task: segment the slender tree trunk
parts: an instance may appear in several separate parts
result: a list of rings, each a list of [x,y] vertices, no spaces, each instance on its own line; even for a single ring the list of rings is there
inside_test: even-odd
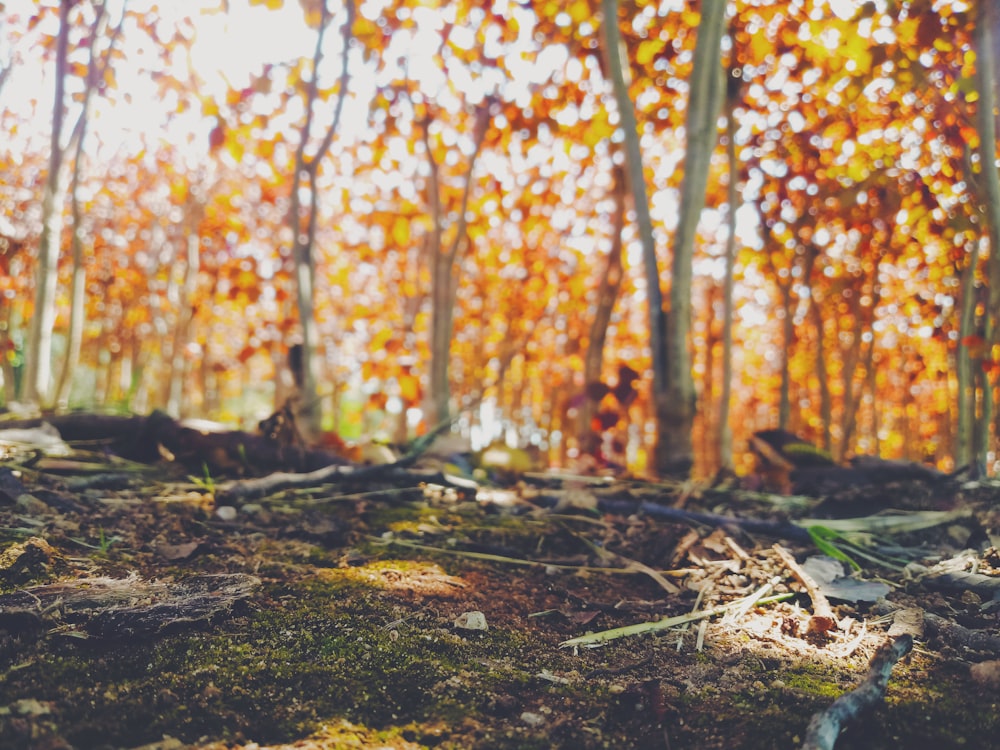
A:
[[[701,433],[699,443],[700,462],[695,463],[701,476],[717,475],[720,465],[717,451],[719,430],[718,411],[710,407],[715,403],[716,381],[717,345],[721,350],[721,333],[711,321],[706,328],[704,352],[704,375],[701,385],[703,400],[707,407],[702,409],[700,415]],[[717,299],[721,303],[722,288],[713,285],[708,288],[705,298],[705,309],[714,312]],[[699,420],[696,416],[695,424],[696,432]]]
[[[857,425],[857,416],[862,394],[874,367],[875,336],[873,330],[862,357],[863,334],[866,327],[871,328],[881,291],[877,281],[879,272],[880,262],[876,260],[873,276],[870,320],[862,320],[861,315],[862,308],[859,304],[854,304],[854,316],[856,323],[849,368],[844,371],[844,401],[841,440],[837,457],[837,461],[842,461],[849,451]],[[860,362],[864,369],[860,383],[855,380],[857,366]]]
[[[813,294],[810,298],[810,316],[813,320],[816,338],[815,365],[815,372],[818,384],[820,404],[820,416],[822,425],[821,446],[825,451],[830,452],[832,448],[832,400],[829,383],[829,375],[827,368],[824,328],[825,327],[819,300]]]
[[[858,295],[852,295],[850,302],[850,316],[855,325],[849,344],[840,346],[841,374],[841,394],[840,434],[834,458],[838,463],[844,460],[849,447],[849,440],[854,428],[856,417],[856,389],[854,385],[856,372],[861,356],[861,345],[862,327],[858,302]]]
[[[720,471],[730,473],[734,470],[732,427],[730,423],[730,414],[732,398],[733,364],[733,345],[735,266],[737,252],[736,237],[736,212],[739,199],[738,186],[739,172],[735,142],[736,124],[734,118],[733,97],[727,97],[726,114],[728,177],[727,197],[728,207],[728,234],[725,252],[725,269],[723,287],[722,361],[721,390],[719,408],[718,448]]]
[[[977,267],[979,263],[979,242],[972,242],[966,257],[966,265],[962,272],[960,282],[959,331],[955,365],[957,394],[956,402],[957,426],[953,451],[957,466],[966,466],[973,462],[973,449],[975,426],[975,391],[973,375],[974,359],[978,361],[979,357],[974,357],[969,344],[975,337],[975,319],[976,295],[975,280]]]
[[[658,429],[657,466],[664,473],[685,473],[692,462],[691,431],[696,407],[689,346],[691,323],[693,256],[697,228],[705,202],[711,156],[718,139],[717,122],[722,101],[724,70],[721,63],[721,41],[726,25],[727,0],[702,0],[700,20],[694,54],[685,127],[687,140],[680,203],[680,217],[674,241],[669,326],[664,418]]]
[[[308,437],[315,437],[322,429],[322,405],[318,397],[318,364],[319,336],[315,313],[315,260],[314,256],[318,209],[317,177],[320,165],[330,148],[340,122],[349,81],[348,57],[355,13],[355,0],[346,0],[346,17],[342,30],[343,39],[338,98],[332,121],[314,155],[308,158],[306,151],[311,134],[318,91],[319,68],[323,58],[323,43],[331,18],[326,0],[321,1],[322,14],[313,55],[313,68],[306,95],[306,119],[300,131],[300,141],[296,151],[290,203],[289,222],[293,237],[292,255],[296,288],[296,300],[302,336],[302,357],[303,379],[300,429]],[[303,176],[308,181],[308,207],[303,208],[301,198]]]
[[[71,244],[73,265],[70,292],[70,315],[66,351],[56,390],[56,404],[60,409],[68,406],[72,383],[72,374],[77,368],[81,353],[85,312],[86,284],[86,273],[83,256],[84,230],[82,213],[78,191],[84,138],[86,126],[84,126],[77,148],[73,169],[71,195],[71,209],[73,228]]]
[[[52,376],[52,338],[56,315],[56,297],[65,194],[61,176],[64,153],[62,139],[65,110],[64,106],[69,34],[69,15],[72,3],[64,0],[60,5],[60,22],[56,45],[55,92],[48,172],[43,195],[42,214],[42,228],[36,274],[34,307],[26,350],[26,383],[25,400],[36,405],[47,405]]]
[[[70,192],[71,196],[72,234],[71,244],[73,267],[70,291],[71,306],[66,351],[54,396],[57,406],[64,409],[68,404],[72,383],[72,374],[77,369],[82,345],[85,311],[86,285],[86,272],[84,266],[84,239],[83,214],[80,203],[79,188],[83,157],[93,97],[110,63],[113,50],[122,28],[124,17],[114,29],[102,59],[98,59],[95,53],[97,40],[104,36],[107,26],[107,2],[97,5],[97,15],[93,25],[88,48],[88,67],[81,111],[71,139],[75,150]]]
[[[17,385],[18,377],[16,373],[13,358],[7,354],[15,352],[10,332],[15,330],[15,314],[11,305],[0,302],[0,353],[5,353],[0,356],[0,376],[3,382],[3,402],[6,406],[17,399]]]
[[[986,227],[989,239],[990,252],[987,264],[987,273],[989,280],[989,298],[984,337],[988,348],[986,356],[992,363],[995,349],[1000,340],[1000,259],[1000,174],[997,167],[996,81],[996,64],[995,35],[1000,16],[996,3],[984,1],[979,4],[979,12],[983,15],[974,26],[974,43],[976,55],[976,73],[979,95],[977,106],[976,123],[980,141],[980,156],[986,211]],[[994,408],[994,390],[990,374],[983,374],[984,387],[982,397],[982,419],[976,455],[976,463],[984,468],[990,445],[990,430]]]
[[[704,204],[709,160],[717,135],[715,123],[721,101],[722,75],[720,48],[725,19],[726,0],[704,0],[695,53],[686,122],[687,144],[681,202],[681,218],[675,244],[671,293],[671,314],[668,318],[664,307],[634,106],[629,91],[628,57],[623,47],[618,26],[618,0],[602,0],[605,40],[604,51],[623,130],[629,186],[633,198],[646,275],[653,377],[652,394],[657,432],[652,469],[657,475],[688,474],[693,461],[692,438],[695,404],[689,345],[692,263],[695,230]]]
[[[866,376],[866,389],[871,400],[870,435],[873,455],[881,456],[881,443],[879,435],[880,425],[880,408],[879,393],[877,387],[878,368],[875,356],[874,340],[869,350],[868,368]]]
[[[466,215],[472,187],[474,170],[489,126],[491,102],[487,101],[478,110],[474,134],[474,145],[465,174],[463,192],[454,234],[448,246],[444,245],[444,218],[441,202],[440,169],[434,157],[429,135],[430,117],[423,122],[423,139],[430,169],[428,195],[432,226],[428,250],[430,257],[432,286],[431,293],[432,304],[431,311],[430,342],[431,356],[426,413],[432,422],[431,427],[447,422],[450,418],[450,390],[449,363],[453,330],[453,319],[458,287],[458,271],[456,263],[462,249],[468,246]]]
[[[778,427],[783,430],[788,430],[791,416],[790,399],[791,386],[790,377],[790,365],[791,353],[794,343],[794,319],[792,309],[792,279],[790,278],[787,283],[779,284],[781,298],[782,326],[782,350],[780,360],[781,366],[780,375],[779,398]]]
[[[429,135],[429,115],[423,126],[423,137],[429,165],[428,200],[431,225],[427,246],[431,276],[431,294],[430,355],[427,401],[425,412],[431,423],[432,427],[447,420],[449,412],[447,401],[449,392],[448,361],[450,350],[452,323],[451,313],[448,309],[450,300],[447,293],[451,285],[450,278],[453,271],[451,264],[445,264],[443,258],[443,219],[440,199],[441,193],[438,164],[434,158]]]
[[[197,230],[198,221],[193,221],[186,237],[186,256],[184,270],[184,279],[179,292],[177,320],[171,348],[170,376],[165,411],[170,415],[176,418],[181,416],[185,408],[185,386],[188,361],[185,356],[185,351],[190,340],[194,313],[194,302],[197,290],[197,280],[200,268],[200,236]]]
[[[667,473],[673,462],[668,452],[669,444],[667,434],[671,429],[683,434],[680,439],[687,441],[687,455],[690,459],[692,418],[685,424],[670,425],[671,412],[668,402],[668,363],[667,318],[662,295],[659,269],[643,169],[643,165],[634,106],[629,93],[630,73],[627,63],[628,57],[622,43],[618,23],[618,0],[602,0],[602,9],[604,17],[605,55],[623,130],[628,184],[632,196],[644,264],[647,289],[650,345],[652,364],[652,397],[658,434],[651,468],[654,473]]]
[[[591,325],[587,348],[584,359],[584,395],[580,412],[580,423],[579,430],[582,452],[588,455],[595,455],[600,444],[600,436],[592,427],[592,421],[598,404],[588,395],[587,388],[601,379],[607,331],[620,290],[623,272],[622,259],[624,218],[625,214],[625,174],[621,167],[616,166],[614,170],[615,175],[614,192],[615,205],[610,239],[611,245],[597,291],[597,305]]]

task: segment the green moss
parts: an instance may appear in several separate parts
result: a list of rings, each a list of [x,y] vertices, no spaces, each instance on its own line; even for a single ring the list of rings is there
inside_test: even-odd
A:
[[[526,644],[517,636],[499,629],[461,636],[435,622],[385,627],[400,619],[398,610],[380,602],[375,590],[345,599],[345,590],[360,594],[366,586],[353,568],[307,579],[293,589],[277,587],[267,593],[281,603],[227,623],[222,632],[191,632],[172,635],[146,643],[90,644],[38,649],[21,668],[9,673],[0,704],[29,696],[56,706],[56,724],[75,727],[65,738],[77,747],[109,742],[120,747],[141,744],[168,734],[189,742],[204,736],[219,737],[234,732],[264,743],[308,735],[333,716],[377,730],[410,722],[455,722],[496,692],[521,690],[531,677],[515,665]],[[0,717],[0,739],[16,740],[14,721]],[[394,571],[426,564],[393,562]],[[375,563],[376,570],[391,563]]]
[[[803,692],[805,695],[831,699],[835,699],[845,692],[844,686],[835,681],[831,681],[829,670],[825,672],[818,670],[804,670],[796,672],[789,672],[782,675],[781,679],[786,689]]]

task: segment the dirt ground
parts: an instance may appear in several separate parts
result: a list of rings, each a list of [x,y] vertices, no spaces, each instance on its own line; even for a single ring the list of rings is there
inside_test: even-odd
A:
[[[914,648],[890,668],[886,695],[848,721],[837,748],[1000,748],[1000,600],[996,599],[1000,485],[988,481],[897,484],[852,488],[847,497],[814,500],[700,486],[536,474],[467,478],[446,474],[436,464],[343,471],[308,482],[257,487],[249,477],[186,469],[172,454],[146,464],[121,458],[106,446],[75,444],[60,456],[34,449],[0,449],[0,747],[9,748],[692,748],[793,748],[803,746],[811,719],[863,682],[881,645],[912,636]],[[925,528],[848,537],[816,532],[857,506],[884,516],[891,507],[924,520]],[[862,567],[854,577],[821,585],[798,564],[822,551],[848,556]],[[788,521],[822,518],[812,540]],[[717,515],[762,522],[750,531]],[[700,515],[665,518],[657,507]],[[715,614],[675,625],[692,611]]]

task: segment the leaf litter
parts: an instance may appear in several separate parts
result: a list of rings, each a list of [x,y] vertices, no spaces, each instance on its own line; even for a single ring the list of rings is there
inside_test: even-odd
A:
[[[14,747],[214,748],[285,747],[696,747],[833,747],[880,748],[929,745],[987,747],[1000,728],[994,685],[1000,662],[996,483],[953,481],[914,491],[914,480],[845,490],[877,511],[861,519],[837,518],[826,498],[779,496],[699,485],[524,472],[493,481],[451,476],[418,456],[398,466],[311,468],[312,476],[259,474],[198,466],[181,444],[148,460],[71,442],[56,465],[20,441],[0,462],[0,745]],[[817,538],[840,557],[820,559],[807,529],[829,529]],[[815,726],[830,714],[838,717],[834,728]]]

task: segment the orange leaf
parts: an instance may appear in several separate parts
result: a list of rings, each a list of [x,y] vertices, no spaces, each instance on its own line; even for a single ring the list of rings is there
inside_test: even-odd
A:
[[[420,393],[420,387],[419,378],[410,374],[399,375],[398,381],[400,388],[400,395],[404,402],[408,405],[416,404],[419,399]]]
[[[209,142],[210,150],[214,152],[220,148],[225,143],[226,137],[225,127],[220,120],[210,133],[209,138]]]

